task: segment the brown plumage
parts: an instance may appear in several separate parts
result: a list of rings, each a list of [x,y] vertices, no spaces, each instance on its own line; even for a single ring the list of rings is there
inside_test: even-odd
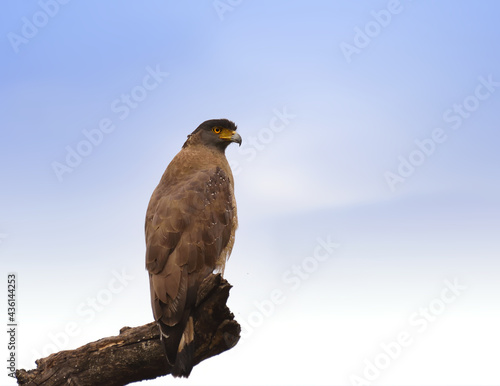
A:
[[[192,358],[194,351],[194,327],[190,312],[195,305],[199,287],[205,278],[215,270],[224,271],[224,265],[232,250],[237,224],[236,204],[234,196],[233,176],[225,155],[225,149],[232,141],[241,144],[241,137],[236,132],[235,123],[225,119],[205,121],[189,136],[182,149],[169,164],[150,200],[147,211],[145,228],[146,238],[146,267],[149,272],[152,305],[154,317],[159,326],[168,362],[173,368],[171,373],[175,376],[188,376],[192,368]]]

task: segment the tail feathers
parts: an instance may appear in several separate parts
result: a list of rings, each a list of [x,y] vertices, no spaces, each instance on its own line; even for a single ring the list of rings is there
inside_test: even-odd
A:
[[[159,321],[158,323],[160,330],[160,336],[166,355],[169,365],[172,366],[171,374],[175,377],[188,377],[193,367],[194,347],[194,328],[192,316],[189,316],[186,323],[179,323],[172,327],[167,326]]]
[[[194,329],[193,320],[191,316],[188,319],[187,323],[182,335],[178,348],[177,357],[172,372],[172,376],[177,377],[181,376],[184,377],[188,377],[190,374],[193,367],[194,347]]]

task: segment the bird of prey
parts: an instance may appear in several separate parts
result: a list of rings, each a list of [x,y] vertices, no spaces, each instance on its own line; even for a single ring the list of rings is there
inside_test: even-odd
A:
[[[242,140],[234,123],[226,119],[207,120],[190,134],[179,153],[171,161],[152,195],[147,209],[145,226],[146,248],[146,268],[149,273],[151,300],[154,317],[160,329],[160,335],[173,376],[189,376],[193,366],[194,342],[194,327],[191,313],[196,303],[198,290],[204,279],[216,270],[222,272],[233,247],[237,225],[237,215],[232,172],[225,156],[225,149],[233,142],[241,144]]]

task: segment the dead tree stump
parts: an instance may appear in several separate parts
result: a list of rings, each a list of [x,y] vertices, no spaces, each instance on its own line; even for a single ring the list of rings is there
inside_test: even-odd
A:
[[[148,379],[152,379],[171,373],[159,337],[157,324],[153,322],[142,326],[133,328],[127,327],[122,328],[119,335],[105,338],[87,344],[77,349],[62,351],[36,361],[37,368],[29,371],[22,369],[15,371],[19,385],[55,386],[60,385],[102,385],[117,386]],[[195,365],[208,358],[219,354],[235,346],[240,337],[241,328],[226,305],[231,285],[219,275],[212,275],[204,287],[204,292],[193,313],[195,336]]]

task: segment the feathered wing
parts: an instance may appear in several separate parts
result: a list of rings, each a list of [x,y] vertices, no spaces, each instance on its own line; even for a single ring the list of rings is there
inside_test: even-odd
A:
[[[171,185],[162,180],[153,194],[147,211],[146,222],[146,267],[149,271],[152,307],[155,319],[159,325],[168,361],[174,367],[172,374],[178,376],[188,376],[192,368],[192,362],[194,329],[190,311],[195,304],[198,288],[202,281],[216,268],[222,269],[226,259],[231,252],[236,224],[236,210],[234,202],[232,183],[224,171],[219,167],[212,169],[195,172],[181,182]]]

